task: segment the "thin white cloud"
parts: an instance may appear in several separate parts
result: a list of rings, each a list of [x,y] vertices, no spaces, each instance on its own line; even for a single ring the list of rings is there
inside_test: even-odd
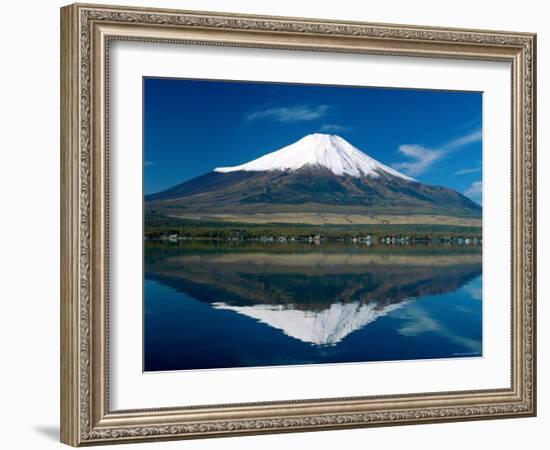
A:
[[[481,141],[482,137],[482,130],[477,130],[470,133],[455,139],[449,142],[442,147],[442,149],[447,151],[454,150],[466,145],[476,142]]]
[[[481,128],[482,124],[482,119],[481,117],[477,117],[467,122],[465,122],[458,126],[454,128],[454,131],[457,132],[465,130],[469,130]]]
[[[476,201],[480,202],[482,197],[482,181],[476,181],[471,184],[469,188],[464,191],[464,195],[465,195],[475,201]]]
[[[319,119],[325,116],[330,108],[328,105],[318,105],[314,106],[306,105],[299,105],[295,106],[271,107],[264,109],[249,112],[245,116],[245,121],[266,120],[270,120],[285,123],[308,121]]]
[[[155,163],[151,161],[146,161],[148,160],[144,161],[144,166],[151,166],[155,165]]]
[[[404,172],[409,175],[413,176],[417,176],[423,173],[433,165],[438,160],[444,156],[444,151],[429,149],[419,145],[401,145],[399,148],[399,152],[411,160],[409,161],[393,164],[393,167]]]
[[[480,167],[475,167],[477,168],[473,168],[463,169],[455,172],[455,175],[462,175],[476,173],[481,171],[483,169]]]
[[[348,126],[336,124],[324,124],[320,127],[319,131],[323,132],[332,133],[336,133],[347,132],[352,131],[352,128]]]
[[[393,167],[404,172],[409,175],[414,176],[420,175],[427,171],[436,162],[444,157],[449,153],[469,144],[482,140],[482,130],[476,130],[453,140],[438,148],[434,149],[427,148],[421,145],[413,144],[405,144],[400,146],[398,151],[409,159],[409,161],[392,164]],[[461,174],[468,173],[474,173],[472,172],[464,172]]]

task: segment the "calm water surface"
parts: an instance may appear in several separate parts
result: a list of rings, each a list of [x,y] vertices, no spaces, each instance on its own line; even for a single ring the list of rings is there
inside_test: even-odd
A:
[[[173,244],[147,243],[145,248],[144,313],[144,370],[150,371],[397,360],[482,356],[481,248],[460,247],[374,247],[347,245],[273,244],[222,244],[197,242]]]

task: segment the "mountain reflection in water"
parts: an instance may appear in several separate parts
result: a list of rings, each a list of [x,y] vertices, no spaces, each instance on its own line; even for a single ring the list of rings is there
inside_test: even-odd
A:
[[[147,243],[145,253],[145,370],[170,370],[330,362],[347,362],[463,356],[479,356],[481,352],[481,253],[479,248],[431,247],[391,248],[344,245],[270,244],[226,244],[204,243],[158,244]],[[197,341],[203,353],[196,351]]]

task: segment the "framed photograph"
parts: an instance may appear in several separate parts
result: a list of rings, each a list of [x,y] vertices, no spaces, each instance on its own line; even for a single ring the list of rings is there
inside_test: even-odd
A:
[[[61,9],[62,318],[61,341],[61,441],[74,446],[130,442],[530,416],[536,415],[535,290],[535,131],[536,35],[529,33],[457,29],[74,4]]]

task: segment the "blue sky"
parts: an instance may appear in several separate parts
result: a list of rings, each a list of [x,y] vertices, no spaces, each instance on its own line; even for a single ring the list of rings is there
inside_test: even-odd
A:
[[[467,92],[268,83],[174,79],[144,78],[144,194],[154,193],[210,171],[215,167],[239,165],[294,142],[307,134],[318,132],[340,135],[352,144],[374,158],[425,183],[450,187],[481,203],[482,123],[482,93]]]

